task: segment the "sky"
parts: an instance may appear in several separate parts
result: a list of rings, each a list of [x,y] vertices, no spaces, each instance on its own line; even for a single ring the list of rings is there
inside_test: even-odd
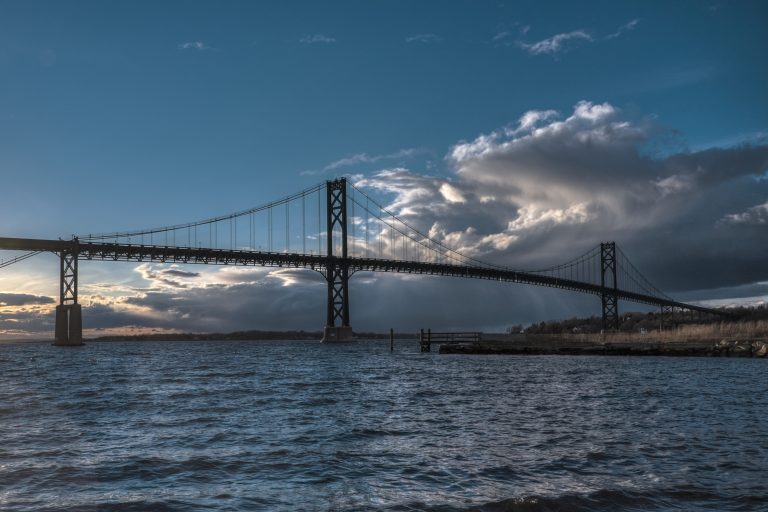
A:
[[[518,268],[563,262],[605,240],[615,241],[650,280],[677,299],[713,305],[768,301],[768,70],[768,4],[762,1],[596,2],[403,1],[345,2],[0,2],[0,237],[54,238],[176,224],[247,209],[335,177],[346,176],[410,222],[464,253]],[[227,331],[246,329],[321,329],[325,319],[325,285],[318,273],[296,270],[83,262],[79,272],[86,336],[112,332]],[[355,330],[439,328],[502,330],[508,325],[600,313],[599,300],[591,296],[527,286],[428,277],[360,274],[351,279],[351,319]],[[43,254],[0,270],[0,338],[50,336],[58,287],[57,257]],[[642,309],[622,302],[622,311]]]

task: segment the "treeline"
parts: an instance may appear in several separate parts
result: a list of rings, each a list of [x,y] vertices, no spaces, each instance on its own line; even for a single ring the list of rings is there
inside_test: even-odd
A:
[[[724,317],[717,315],[702,315],[676,312],[672,317],[665,315],[663,319],[658,311],[645,313],[637,312],[624,313],[620,315],[619,330],[625,332],[648,332],[660,329],[663,321],[663,329],[670,329],[681,325],[700,324],[707,324],[729,322],[749,322],[761,320],[768,320],[768,305],[761,305],[754,307],[733,307],[722,310],[730,314],[732,318]],[[575,333],[599,333],[602,329],[602,318],[597,316],[586,318],[573,318],[564,320],[535,323],[527,327],[519,324],[508,328],[509,333],[552,334]]]
[[[238,331],[227,333],[152,333],[133,335],[112,335],[95,338],[91,341],[203,341],[226,340],[318,340],[322,338],[323,333],[319,331],[268,331],[252,330],[250,331]]]

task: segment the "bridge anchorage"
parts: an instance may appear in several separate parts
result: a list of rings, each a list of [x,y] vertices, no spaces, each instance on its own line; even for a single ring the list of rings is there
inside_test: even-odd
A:
[[[465,278],[543,286],[591,294],[600,298],[604,330],[617,330],[620,326],[619,301],[629,301],[661,308],[661,328],[674,321],[674,315],[699,314],[729,315],[721,311],[675,301],[650,283],[635,267],[614,242],[604,242],[568,262],[539,270],[518,270],[482,261],[454,250],[401,219],[344,178],[324,182],[279,200],[247,210],[191,223],[143,230],[74,237],[70,240],[46,240],[23,238],[0,238],[0,249],[29,252],[0,263],[2,268],[42,252],[54,252],[60,259],[60,284],[59,303],[56,308],[55,345],[74,346],[82,344],[82,310],[78,300],[78,261],[117,261],[302,268],[321,272],[327,284],[327,310],[323,340],[328,342],[353,340],[350,313],[349,280],[355,272],[389,272]],[[278,237],[281,227],[284,231],[285,245],[276,248]]]

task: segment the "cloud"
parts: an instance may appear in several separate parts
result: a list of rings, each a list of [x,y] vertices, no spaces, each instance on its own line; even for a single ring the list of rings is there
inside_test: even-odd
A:
[[[492,39],[493,42],[504,45],[509,45],[511,40],[516,34],[525,35],[530,31],[531,27],[530,25],[523,25],[518,22],[513,22],[496,32]]]
[[[141,275],[143,279],[151,282],[156,286],[176,288],[187,288],[190,284],[190,280],[200,277],[200,273],[182,270],[176,265],[171,265],[168,269],[162,265],[155,265],[147,263],[137,266],[135,270]]]
[[[22,306],[31,305],[54,304],[55,300],[51,297],[21,293],[0,293],[0,306]]]
[[[322,34],[314,34],[312,35],[306,35],[300,38],[298,42],[305,44],[324,44],[335,43],[336,39],[332,37],[326,36]]]
[[[370,155],[366,153],[360,153],[345,157],[330,163],[318,170],[308,170],[301,172],[301,175],[314,175],[323,174],[340,168],[353,166],[363,164],[370,164],[385,160],[407,159],[426,152],[424,149],[416,148],[405,148],[392,153],[380,155]]]
[[[429,44],[441,42],[442,38],[434,34],[430,33],[428,34],[418,34],[411,36],[406,37],[405,40],[408,43],[418,43]]]
[[[211,48],[201,41],[194,41],[192,42],[187,42],[179,44],[177,47],[182,50],[188,50],[192,49],[201,51],[210,49]]]
[[[627,31],[634,30],[639,22],[639,19],[635,19],[618,28],[616,31],[604,37],[604,39],[608,40],[613,39],[618,37]]]
[[[556,55],[565,51],[578,42],[594,42],[595,38],[586,30],[581,29],[558,34],[534,43],[528,43],[521,41],[516,41],[516,45],[533,55]],[[609,40],[617,38],[624,33],[635,29],[640,20],[634,19],[618,28],[615,32],[609,34],[602,39]],[[510,32],[506,31],[496,34],[492,40],[509,45]],[[525,35],[531,27],[525,26],[525,30],[521,30],[521,34]]]
[[[738,285],[768,279],[762,255],[768,252],[768,225],[763,223],[764,205],[754,207],[750,197],[768,197],[768,182],[756,180],[768,170],[768,145],[750,145],[666,154],[656,158],[645,150],[665,128],[657,126],[652,118],[633,118],[612,104],[581,101],[565,117],[551,110],[528,111],[516,123],[453,145],[446,158],[456,173],[452,179],[422,175],[405,168],[384,169],[360,181],[359,185],[390,196],[388,207],[419,229],[429,233],[451,247],[477,258],[515,268],[541,268],[542,264],[555,264],[589,249],[602,240],[614,239],[651,279],[670,292]],[[718,228],[724,216],[731,229]],[[732,214],[739,205],[744,213]],[[733,266],[723,270],[727,261]]]
[[[185,278],[192,278],[201,276],[199,272],[191,272],[178,269],[176,265],[174,265],[173,268],[168,269],[163,271],[164,274],[167,275]]]
[[[754,206],[741,213],[731,214],[727,214],[722,218],[721,223],[726,225],[731,224],[738,224],[761,225],[768,226],[768,200],[766,203]]]
[[[566,50],[569,46],[578,41],[593,41],[592,35],[583,30],[576,30],[571,32],[558,34],[546,39],[533,43],[527,43],[520,41],[516,42],[518,46],[524,49],[533,55],[538,55],[547,54],[554,55]]]

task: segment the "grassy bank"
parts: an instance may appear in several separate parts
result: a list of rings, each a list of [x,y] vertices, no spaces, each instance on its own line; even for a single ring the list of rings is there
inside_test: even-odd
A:
[[[699,325],[682,325],[672,329],[637,332],[574,333],[550,334],[532,334],[528,333],[510,334],[488,334],[483,337],[485,341],[523,342],[567,342],[577,344],[612,343],[650,344],[667,343],[689,343],[693,342],[710,343],[716,343],[723,340],[730,341],[768,341],[768,321],[764,320],[707,324]]]
[[[439,353],[466,354],[552,355],[616,355],[673,356],[768,357],[768,320],[753,321],[698,325],[684,325],[673,329],[647,332],[618,332],[587,334],[578,333],[546,334],[521,333],[517,334],[484,335],[481,342],[441,344]]]

